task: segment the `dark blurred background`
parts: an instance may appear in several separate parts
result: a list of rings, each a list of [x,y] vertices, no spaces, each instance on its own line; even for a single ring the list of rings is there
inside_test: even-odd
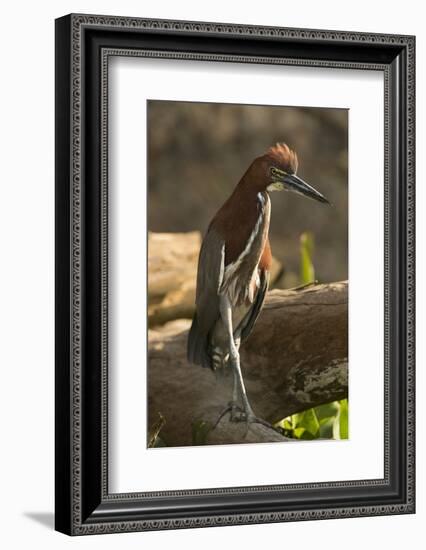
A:
[[[312,233],[314,240],[313,263],[315,267],[315,277],[321,282],[344,280],[348,278],[347,251],[348,219],[348,112],[343,109],[259,106],[165,101],[148,101],[148,230],[156,232],[182,232],[198,230],[204,233],[210,220],[230,194],[253,159],[277,142],[284,142],[297,152],[299,163],[298,175],[325,195],[334,204],[331,208],[291,193],[273,193],[271,197],[272,207],[270,237],[273,254],[282,264],[283,273],[278,286],[289,287],[298,285],[300,266],[300,236],[307,231]]]

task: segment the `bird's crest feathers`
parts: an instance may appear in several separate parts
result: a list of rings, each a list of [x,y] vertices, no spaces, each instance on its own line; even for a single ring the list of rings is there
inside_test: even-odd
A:
[[[289,148],[287,144],[283,143],[276,143],[275,145],[270,147],[265,154],[265,156],[278,165],[286,168],[289,173],[296,173],[298,166],[298,159],[296,153]]]

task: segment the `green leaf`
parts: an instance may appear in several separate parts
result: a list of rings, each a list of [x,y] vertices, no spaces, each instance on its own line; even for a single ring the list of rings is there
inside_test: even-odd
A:
[[[313,253],[314,247],[314,242],[313,235],[309,232],[304,232],[300,238],[300,274],[301,284],[306,284],[315,281],[315,271],[312,260]]]
[[[305,412],[300,412],[302,413],[296,413],[289,417],[291,420],[292,427],[295,428],[299,426],[299,424],[303,423],[303,420]]]
[[[317,406],[315,409],[317,416],[319,420],[325,419],[336,416],[339,412],[339,402],[335,401],[336,402],[333,402]]]
[[[308,440],[320,438],[327,439],[348,439],[348,399],[340,401],[336,401],[318,406],[290,416],[281,420],[276,425],[280,427],[286,437],[298,439]]]
[[[198,420],[195,420],[192,424],[192,443],[195,447],[195,445],[206,445],[207,436],[212,428],[212,424],[201,419]]]
[[[293,429],[293,437],[297,438],[298,439],[302,438],[302,437],[305,432],[305,428],[301,427],[300,427]]]
[[[337,440],[341,439],[340,434],[340,414],[334,418],[332,434],[333,439]]]
[[[339,420],[340,426],[340,439],[348,439],[348,401],[349,400],[345,399],[341,401],[340,402],[340,416]]]
[[[309,409],[303,412],[303,416],[299,422],[298,427],[303,427],[311,436],[315,437],[319,430],[319,423],[314,409]]]
[[[320,432],[320,437],[324,439],[332,439],[333,437],[333,429],[335,418],[336,417],[330,417],[328,418],[322,419],[319,432]]]

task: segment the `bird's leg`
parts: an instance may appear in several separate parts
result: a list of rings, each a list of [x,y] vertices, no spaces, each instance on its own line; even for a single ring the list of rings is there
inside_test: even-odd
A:
[[[220,422],[223,417],[229,412],[231,421],[238,421],[244,418],[245,413],[239,403],[239,387],[237,377],[233,368],[233,385],[232,398],[225,408],[220,414],[213,428],[214,430]],[[240,343],[240,338],[235,343],[238,350]]]
[[[233,371],[233,388],[231,406],[231,420],[236,420],[237,410],[241,411],[241,409],[238,404],[238,383],[237,379],[235,375],[235,371]]]
[[[238,402],[238,386],[237,381],[235,375],[234,376],[232,399],[225,408],[220,414],[214,425],[213,429],[215,429],[220,422],[223,417],[228,413],[230,413],[230,417],[231,421],[238,421],[245,417],[244,411]]]
[[[231,421],[236,422],[240,421],[245,419],[245,414],[244,409],[240,406],[239,401],[239,381],[236,373],[234,368],[232,366],[233,370],[233,386],[232,399],[229,404],[230,412],[230,417]],[[237,349],[239,349],[239,339],[236,343]]]
[[[245,420],[248,428],[250,423],[259,423],[271,428],[273,427],[261,418],[256,417],[249,402],[241,370],[239,350],[240,338],[239,334],[234,335],[232,317],[232,308],[229,300],[226,296],[222,296],[220,303],[220,311],[222,320],[227,331],[229,342],[229,359],[234,372],[234,384],[233,403],[236,403],[236,396],[239,392],[241,396],[244,413],[238,413],[230,407],[231,413],[232,420]],[[242,412],[239,406],[237,406],[238,409]]]
[[[243,410],[239,404],[239,387],[237,378],[234,370],[232,367],[233,379],[233,383],[232,398],[229,403],[230,413],[230,417],[231,421],[236,421],[240,420],[241,414],[245,414]],[[240,344],[240,339],[235,339],[235,345],[238,351]],[[230,360],[231,364],[232,366],[232,360]]]

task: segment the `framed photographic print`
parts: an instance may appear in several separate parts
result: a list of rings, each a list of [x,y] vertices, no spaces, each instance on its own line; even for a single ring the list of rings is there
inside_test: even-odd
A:
[[[404,36],[71,14],[56,22],[56,529],[71,535],[413,513],[414,502],[414,97],[415,39]]]

